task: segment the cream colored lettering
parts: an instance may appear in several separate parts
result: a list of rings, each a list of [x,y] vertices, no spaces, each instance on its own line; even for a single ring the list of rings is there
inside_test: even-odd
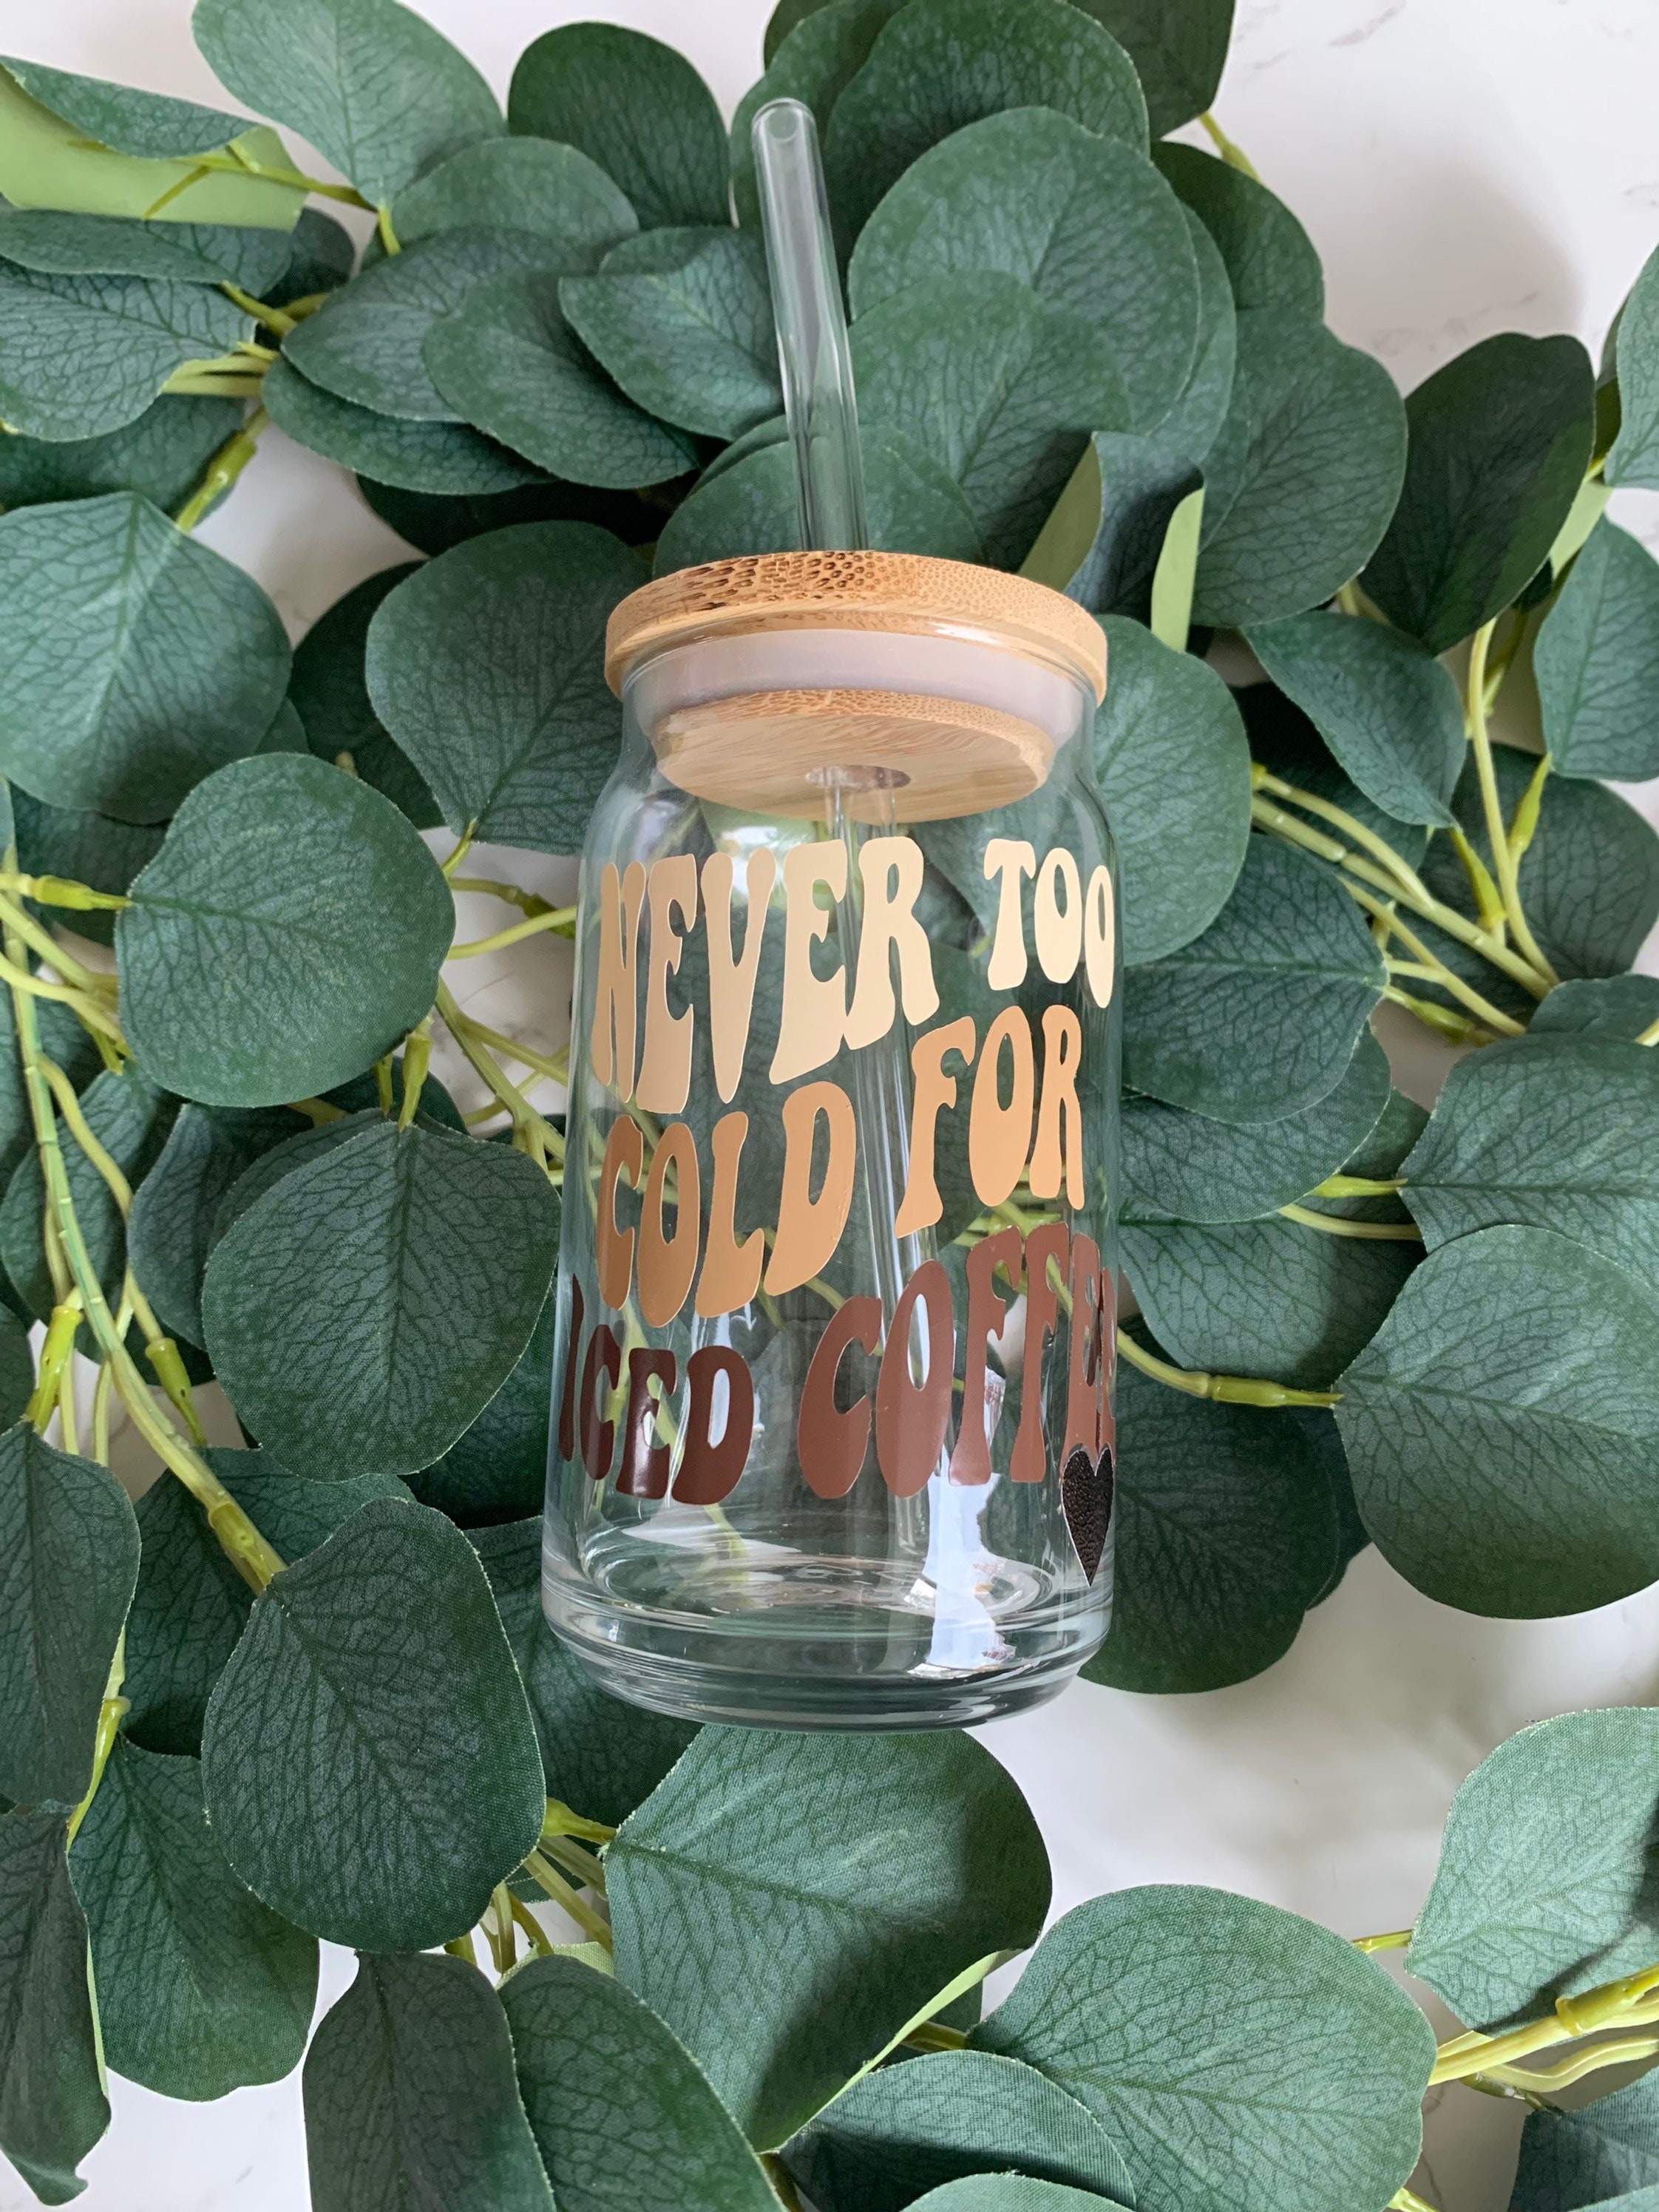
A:
[[[999,882],[999,908],[992,952],[986,981],[994,991],[1016,988],[1024,981],[1028,966],[1024,936],[1022,887],[1024,878],[1036,874],[1036,850],[1030,842],[998,838],[988,842],[982,859],[985,880]]]
[[[654,861],[648,871],[647,901],[650,921],[643,1045],[636,1093],[637,1104],[651,1113],[672,1115],[683,1112],[690,1092],[694,1018],[690,1007],[678,1016],[672,1012],[667,1000],[667,977],[679,968],[684,941],[672,918],[678,914],[683,928],[689,930],[696,919],[697,902],[697,862],[693,855],[684,854]]]
[[[1089,989],[1097,1006],[1108,1006],[1114,994],[1116,962],[1115,901],[1110,869],[1103,862],[1093,870],[1084,904],[1084,950]]]
[[[906,1021],[917,1024],[930,1019],[939,1006],[927,935],[913,910],[923,884],[924,860],[920,846],[909,836],[894,836],[868,838],[859,853],[863,900],[855,988],[846,1022],[846,1042],[855,1048],[869,1045],[888,1035],[897,1014],[891,971],[894,955],[899,966],[901,1000]]]
[[[847,977],[842,965],[825,980],[812,969],[811,946],[827,936],[830,914],[815,897],[817,886],[823,884],[838,903],[848,890],[848,857],[845,843],[835,839],[796,845],[787,853],[782,870],[786,899],[786,931],[781,1016],[769,1078],[774,1084],[791,1081],[829,1062],[839,1050],[845,1030]]]
[[[632,1095],[635,1080],[637,1026],[638,930],[647,878],[644,864],[635,860],[621,874],[614,863],[607,863],[601,872],[599,943],[596,972],[594,1012],[590,1041],[591,1064],[594,1078],[625,1102]]]
[[[1068,849],[1056,846],[1047,854],[1037,876],[1034,894],[1033,934],[1038,961],[1045,976],[1055,983],[1067,982],[1075,973],[1082,956],[1084,917],[1081,880],[1076,860]]]
[[[735,872],[730,856],[717,853],[706,860],[702,872],[708,971],[708,1012],[714,1080],[721,1102],[729,1103],[740,1083],[749,1037],[758,964],[777,871],[773,852],[764,847],[750,855],[745,872],[747,915],[742,957],[734,957],[732,932],[732,898]]]

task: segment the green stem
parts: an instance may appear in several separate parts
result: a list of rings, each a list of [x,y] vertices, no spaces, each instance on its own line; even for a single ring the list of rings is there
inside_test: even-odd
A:
[[[608,1950],[614,1945],[611,1925],[557,1871],[539,1850],[532,1850],[523,1863],[524,1869],[536,1883],[591,1938]]]
[[[232,301],[261,325],[270,329],[280,336],[285,336],[297,327],[296,319],[283,309],[272,307],[253,297],[238,285],[226,283],[219,288]]]
[[[1413,1939],[1414,1929],[1408,1929],[1354,1939],[1351,1947],[1368,1955],[1381,1952],[1407,1948]]]
[[[1363,848],[1398,880],[1404,893],[1417,902],[1431,902],[1431,895],[1415,871],[1382,837],[1335,804],[1276,777],[1259,763],[1252,763],[1252,789],[1285,799],[1304,811],[1331,823],[1349,842]]]
[[[1422,1242],[1421,1231],[1413,1224],[1381,1223],[1351,1219],[1346,1217],[1328,1215],[1293,1203],[1277,1209],[1282,1218],[1326,1234],[1361,1240],[1385,1242]]]
[[[1240,148],[1223,131],[1212,112],[1206,110],[1196,118],[1211,139],[1224,162],[1260,182],[1259,173]]]
[[[448,878],[452,890],[491,896],[517,908],[528,917],[535,918],[554,912],[551,902],[517,884],[496,879],[473,878],[451,874]],[[459,848],[452,859],[459,859]]]
[[[1372,1178],[1338,1173],[1327,1178],[1310,1193],[1310,1196],[1330,1198],[1370,1197],[1395,1195],[1407,1186],[1404,1178]]]
[[[478,1040],[475,1026],[461,1011],[447,986],[440,984],[435,1008],[466,1059],[497,1099],[512,1113],[515,1143],[541,1165],[555,1182],[562,1182],[564,1144],[559,1133],[528,1102]]]
[[[204,153],[193,157],[191,174],[174,185],[146,211],[146,218],[153,217],[167,203],[203,176],[216,173],[248,174],[366,210],[373,205],[352,187],[313,178],[284,165],[263,163],[233,145],[227,154]],[[92,141],[77,142],[85,151],[107,152],[112,149]]]
[[[1480,1021],[1500,1035],[1519,1036],[1524,1033],[1524,1025],[1499,1009],[1437,957],[1419,936],[1402,922],[1391,906],[1359,886],[1348,884],[1352,895],[1383,927],[1384,935],[1395,934],[1417,959],[1431,981],[1461,1003]]]
[[[1505,914],[1516,948],[1551,988],[1559,982],[1559,976],[1537,945],[1524,913],[1518,889],[1518,863],[1503,815],[1488,726],[1487,659],[1495,622],[1487,622],[1477,630],[1472,641],[1466,699],[1466,727],[1474,754],[1486,831]]]
[[[548,1799],[542,1834],[544,1841],[552,1837],[570,1837],[603,1844],[613,1840],[617,1832],[617,1828],[578,1814],[560,1801]]]
[[[785,2212],[804,2212],[802,2202],[781,2159],[775,2152],[759,2153],[759,2160],[773,2191]]]
[[[474,957],[502,950],[538,933],[550,933],[569,937],[574,936],[577,908],[574,907],[550,909],[484,939],[452,945],[448,957],[453,959]]]
[[[1222,1402],[1270,1408],[1289,1406],[1330,1407],[1339,1401],[1340,1394],[1301,1390],[1257,1378],[1215,1375],[1175,1367],[1152,1356],[1121,1328],[1116,1336],[1118,1353],[1143,1373],[1186,1395]]]
[[[382,202],[376,211],[376,227],[383,251],[389,258],[398,255],[401,249],[393,228],[389,205]]]
[[[121,1693],[125,1675],[125,1626],[118,1637],[96,1726],[92,1773],[87,1791],[69,1820],[64,1847],[72,1845],[97,1791],[124,1718],[131,1705]]]
[[[221,447],[209,464],[200,484],[181,508],[175,519],[179,529],[187,533],[193,531],[218,498],[228,492],[256,454],[259,438],[271,419],[263,404],[252,412],[244,426]]]
[[[956,2051],[966,2047],[968,2039],[964,2032],[931,2021],[917,2023],[904,2039],[906,2045],[927,2051]]]
[[[428,1012],[405,1039],[403,1067],[404,1094],[398,1124],[400,1130],[409,1128],[416,1115],[431,1057],[432,1014]]]
[[[61,1381],[68,1368],[84,1310],[79,1291],[71,1288],[63,1302],[55,1304],[40,1355],[35,1390],[31,1396],[23,1416],[43,1435],[58,1403]]]

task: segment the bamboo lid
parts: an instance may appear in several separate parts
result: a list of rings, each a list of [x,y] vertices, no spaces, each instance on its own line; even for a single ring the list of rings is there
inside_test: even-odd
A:
[[[1049,587],[1028,579],[970,564],[922,556],[872,551],[810,551],[768,554],[708,563],[655,579],[620,602],[607,624],[605,675],[615,692],[641,655],[695,639],[764,628],[818,627],[896,631],[945,630],[972,635],[1067,668],[1092,689],[1097,702],[1104,696],[1106,654],[1103,631],[1089,612]]]

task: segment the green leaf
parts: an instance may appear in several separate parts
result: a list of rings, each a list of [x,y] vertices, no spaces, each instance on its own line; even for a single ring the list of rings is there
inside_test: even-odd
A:
[[[1406,451],[1405,416],[1388,371],[1370,356],[1343,345],[1316,320],[1291,310],[1263,307],[1239,313],[1237,362],[1227,417],[1206,466],[1206,503],[1193,619],[1217,626],[1276,620],[1322,603],[1359,569],[1381,539],[1399,494]]]
[[[491,1892],[537,1844],[544,1810],[540,1764],[529,1711],[482,1570],[465,1539],[440,1516],[421,1506],[388,1501],[368,1504],[319,1549],[276,1577],[262,1596],[209,1702],[202,1755],[210,1819],[227,1856],[246,1884],[283,1917],[330,1940],[374,1949],[424,1948],[464,1932],[477,1921]]]
[[[1130,54],[1147,100],[1151,133],[1157,139],[1206,111],[1212,103],[1224,64],[1232,27],[1233,0],[1188,0],[1180,9],[1170,9],[1159,0],[1085,0],[1085,11],[1101,21]]]
[[[1468,635],[1512,602],[1544,562],[1583,483],[1594,436],[1594,373],[1583,344],[1567,336],[1536,339],[1504,332],[1476,343],[1415,388],[1405,404],[1410,440],[1404,483],[1393,521],[1363,576],[1364,588],[1395,624],[1438,653]]]
[[[1659,1578],[1659,1554],[1649,1498],[1659,1405],[1650,1349],[1659,1326],[1659,1296],[1612,1261],[1551,1231],[1498,1226],[1460,1237],[1427,1256],[1372,1342],[1341,1378],[1338,1419],[1362,1516],[1383,1556],[1425,1594],[1467,1611],[1503,1618],[1553,1617],[1609,1603]]]
[[[418,1124],[403,1131],[386,1121],[291,1171],[243,1213],[214,1250],[204,1280],[202,1314],[216,1374],[251,1429],[296,1472],[325,1480],[358,1471],[406,1472],[428,1466],[467,1428],[501,1386],[527,1345],[556,1262],[560,1212],[544,1175],[520,1153]]]
[[[1266,837],[1251,837],[1232,897],[1204,934],[1174,953],[1125,972],[1125,1079],[1135,1090],[1220,1120],[1251,1125],[1300,1111],[1328,1095],[1347,1072],[1358,1034],[1385,981],[1381,957],[1356,908],[1329,871],[1299,851]]]
[[[59,876],[111,893],[125,895],[134,877],[159,850],[166,831],[161,824],[131,824],[95,811],[55,808],[33,798],[18,785],[11,793],[20,868],[27,874]],[[111,911],[76,912],[73,925],[77,934],[106,945],[112,945],[114,917]],[[32,911],[44,921],[62,921],[63,911],[29,902]]]
[[[166,818],[204,775],[256,749],[284,696],[291,655],[280,619],[270,599],[243,570],[185,534],[142,496],[121,493],[0,516],[0,591],[9,616],[0,652],[0,770],[43,801],[70,809],[94,809],[137,823]]]
[[[219,1200],[213,1217],[208,1244],[209,1256],[222,1239],[250,1207],[289,1173],[382,1122],[377,1098],[373,1108],[359,1103],[341,1118],[304,1127],[255,1158]]]
[[[1094,429],[1124,426],[1127,405],[1115,356],[1098,330],[1079,315],[1048,306],[1016,279],[994,272],[968,272],[929,278],[875,308],[854,323],[851,343],[861,414],[873,429],[893,429],[939,462],[966,494],[994,565],[1016,566],[1025,556]],[[933,0],[911,0],[905,16]]]
[[[1191,368],[1198,340],[1200,302],[1196,262],[1180,202],[1135,146],[1097,135],[1066,116],[1041,107],[993,114],[930,149],[898,179],[864,228],[852,258],[848,280],[853,313],[861,316],[918,282],[954,271],[994,270],[1016,277],[1054,307],[1079,313],[1100,329],[1115,355],[1131,403],[1127,427],[1145,432],[1158,423]]]
[[[876,36],[905,0],[812,0],[808,12],[785,2],[774,11],[765,40],[765,74],[746,92],[738,105],[731,131],[732,185],[739,222],[754,228],[760,222],[752,140],[752,120],[760,108],[775,99],[796,98],[811,110],[822,143],[841,94],[867,58]]]
[[[459,545],[409,575],[387,598],[369,627],[366,669],[368,693],[384,726],[429,786],[444,818],[459,831],[472,822],[483,839],[532,850],[579,853],[590,813],[617,764],[622,734],[622,709],[605,683],[603,642],[611,610],[648,574],[643,556],[590,524],[550,522],[520,525]]]
[[[542,1518],[538,1509],[533,1518],[471,1532],[471,1539],[483,1565],[529,1699],[541,1749],[548,1793],[588,1819],[617,1826],[649,1797],[698,1732],[695,1724],[622,1702],[606,1694],[544,1620],[541,1601]]]
[[[194,1759],[162,1756],[118,1741],[76,1844],[71,1875],[89,1927],[105,2053],[118,2072],[164,2095],[204,2101],[246,2084],[276,2081],[295,2068],[303,2053],[316,1995],[318,1965],[316,1942],[283,1923],[248,1893],[233,1874],[208,1829],[198,1764]]]
[[[1017,2168],[1025,2175],[1075,2186],[1087,2204],[1133,2202],[1132,2183],[1121,2152],[1109,2133],[1059,2086],[1019,2062],[969,2050],[931,2053],[857,2080],[785,2147],[784,2161],[800,2190],[825,2212],[900,2212],[922,2193],[969,2175]]]
[[[1638,541],[1605,520],[1595,526],[1534,643],[1533,661],[1542,713],[1545,742],[1557,773],[1642,781],[1659,775],[1659,712],[1652,703],[1659,677],[1659,564]]]
[[[551,241],[560,258],[548,265],[571,270],[596,268],[609,248],[637,232],[638,220],[629,203],[603,167],[574,146],[528,137],[488,139],[452,157],[399,192],[391,210],[394,233],[404,250],[422,238],[448,230],[488,228],[532,234]]]
[[[109,2119],[88,1973],[86,1925],[68,1876],[62,1814],[14,1810],[0,1814],[0,2147],[41,2202],[64,2203],[86,2187],[74,2169],[105,2132]]]
[[[277,307],[336,289],[350,279],[356,265],[356,248],[350,234],[338,222],[313,206],[303,208],[293,232],[290,258],[276,283],[258,293],[259,297]]]
[[[33,1393],[35,1381],[34,1361],[28,1334],[28,1321],[9,1304],[0,1307],[0,1420],[8,1425],[21,1419]]]
[[[373,203],[381,203],[456,151],[502,131],[501,111],[483,80],[465,57],[424,20],[391,0],[198,0],[191,21],[198,45],[218,77],[252,107],[287,123],[316,147]]]
[[[1414,641],[1377,623],[1343,614],[1312,611],[1283,622],[1250,627],[1246,639],[1271,679],[1309,715],[1334,757],[1363,792],[1390,816],[1407,822],[1449,826],[1452,818],[1449,804],[1468,755],[1461,701],[1449,672]]]
[[[131,1505],[107,1469],[51,1447],[20,1419],[0,1437],[0,1704],[8,1719],[0,1740],[0,1793],[23,1804],[76,1805],[90,1781],[95,1729],[111,1662],[138,1571],[138,1537]]]
[[[137,1184],[161,1154],[172,1124],[176,1104],[136,1071],[101,1073],[86,1088],[82,1107],[89,1127],[132,1186]],[[41,1235],[46,1193],[39,1158],[30,1154],[20,1163],[0,1204],[0,1253],[8,1276],[36,1319],[49,1320],[56,1300]],[[65,1131],[61,1139],[68,1182],[88,1255],[112,1310],[118,1304],[128,1249],[122,1211],[99,1170]],[[83,1348],[91,1350],[90,1330],[83,1322],[80,1340]]]
[[[516,1522],[520,1516],[540,1511],[545,1489],[556,1299],[548,1295],[526,1350],[499,1389],[454,1443],[428,1467],[411,1473],[409,1486],[421,1502],[441,1510],[462,1527],[482,1522]]]
[[[758,236],[726,229],[668,229],[649,232],[613,248],[598,275],[567,276],[559,288],[560,304],[579,337],[630,398],[648,411],[690,431],[730,440],[775,415],[781,404],[775,333],[763,246]]]
[[[1012,2173],[974,2175],[952,2182],[914,2201],[914,2212],[1089,2212],[1102,2201],[1096,2194]]]
[[[33,61],[3,56],[0,64],[32,98],[98,143],[130,156],[161,161],[215,150],[255,127],[247,118],[122,85],[62,71]]]
[[[0,437],[0,507],[15,508],[131,490],[167,510],[179,506],[198,484],[210,458],[241,423],[245,410],[235,401],[173,397],[159,399],[133,422],[120,429],[88,439],[45,440],[20,436]]]
[[[1659,250],[1645,264],[1619,314],[1615,342],[1620,429],[1607,458],[1605,473],[1607,483],[1620,487],[1659,488]]]
[[[1494,2029],[1547,2011],[1556,2000],[1649,1966],[1659,1951],[1659,1890],[1653,1862],[1653,1832],[1659,1796],[1653,1778],[1659,1746],[1659,1712],[1636,1709],[1572,1713],[1527,1728],[1499,1746],[1461,1785],[1449,1814],[1433,1887],[1416,1924],[1407,1963],[1470,2028]]]
[[[508,126],[515,136],[536,136],[575,147],[608,173],[626,195],[645,230],[678,224],[724,223],[727,221],[726,136],[715,99],[690,62],[672,48],[636,30],[609,23],[585,22],[560,26],[533,40],[514,68],[508,99]]]
[[[204,1511],[179,1483],[165,1475],[143,1494],[136,1509],[142,1545],[137,1583],[126,1622],[125,1733],[131,1741],[153,1752],[191,1754],[198,1752],[208,1698],[244,1630],[253,1600],[251,1590],[214,1536]],[[409,1492],[395,1477],[371,1476],[328,1484],[301,1482],[268,1452],[214,1449],[207,1455],[214,1472],[289,1565],[320,1545],[363,1505],[376,1498],[409,1498]]]
[[[629,544],[649,545],[664,528],[673,487],[660,496],[606,490],[543,478],[509,490],[450,495],[410,491],[361,477],[358,488],[373,510],[412,546],[432,556],[511,525],[550,520],[575,520],[599,525]]]
[[[191,793],[173,823],[161,852],[136,879],[115,931],[124,1024],[143,1067],[171,1090],[208,1104],[261,1106],[312,1096],[367,1068],[429,1011],[453,927],[453,902],[438,866],[406,818],[378,792],[315,760],[283,753],[238,763]]]
[[[658,574],[733,555],[794,550],[799,542],[797,482],[792,447],[775,442],[754,451],[735,463],[708,472],[691,495],[669,517],[656,544],[655,568]],[[984,547],[978,524],[964,495],[939,461],[896,433],[878,428],[861,433],[869,544],[880,550],[923,553],[954,560],[983,561]]]
[[[617,1981],[572,1958],[534,1960],[512,1976],[502,1992],[521,2093],[561,2212],[629,2212],[644,2203],[696,2205],[700,2212],[775,2212],[778,2200],[759,2161],[693,2058],[663,2021]]]
[[[1651,1049],[1610,1037],[1546,1034],[1510,1041],[1460,1060],[1448,1078],[1427,1129],[1406,1163],[1407,1200],[1431,1249],[1481,1228],[1508,1224],[1555,1230],[1604,1255],[1659,1289],[1659,1061]]]
[[[888,190],[928,149],[974,121],[1012,107],[1054,109],[1100,136],[1120,140],[1144,154],[1147,143],[1146,106],[1129,57],[1100,26],[1060,0],[910,0],[877,36],[867,59],[836,100],[823,152],[830,204],[838,236],[848,251]]]
[[[389,593],[416,570],[407,562],[383,571],[356,586],[321,615],[295,650],[289,696],[304,724],[310,749],[318,757],[349,770],[392,799],[418,829],[435,828],[443,818],[421,775],[381,725],[368,695],[364,671],[366,644],[371,621]]]
[[[541,474],[531,463],[464,424],[395,419],[352,404],[312,384],[281,359],[270,365],[263,381],[262,398],[276,425],[295,441],[343,465],[405,490],[436,495],[478,495],[506,491],[538,481]]]
[[[1323,277],[1318,256],[1299,220],[1262,182],[1200,149],[1177,144],[1158,144],[1152,156],[1166,180],[1204,226],[1218,249],[1238,310],[1282,309],[1317,321],[1322,319],[1325,305]]]
[[[428,334],[481,283],[522,270],[556,271],[584,264],[585,254],[553,238],[509,229],[445,228],[379,262],[329,299],[317,313],[303,320],[283,341],[284,356],[308,381],[351,404],[398,419],[454,422],[459,412],[444,400],[428,371],[421,350]]]
[[[1576,2208],[1595,2205],[1607,2212],[1655,2212],[1659,2198],[1659,2079],[1650,2074],[1609,2095],[1571,2112],[1549,2108],[1528,2115],[1523,2130],[1510,2212],[1576,2212]]]
[[[1299,1113],[1267,1124],[1241,1127],[1196,1115],[1129,1091],[1121,1099],[1121,1206],[1127,1220],[1243,1221],[1271,1215],[1341,1169],[1376,1124],[1389,1096],[1387,1057],[1369,1030],[1362,1029],[1347,1072],[1331,1091]]]
[[[1288,1413],[1222,1405],[1190,1397],[1146,1376],[1124,1360],[1118,1368],[1112,1617],[1107,1639],[1083,1669],[1087,1680],[1141,1693],[1207,1692],[1249,1679],[1282,1658],[1331,1574],[1340,1533],[1330,1486],[1312,1444]]]
[[[1250,822],[1250,757],[1242,720],[1224,683],[1200,660],[1168,648],[1133,620],[1107,616],[1108,681],[1105,702],[1095,716],[1093,752],[1096,775],[1109,807],[1121,870],[1125,961],[1138,963],[1165,957],[1208,929],[1225,904],[1244,865]]]
[[[1021,573],[1051,586],[1097,612],[1130,615],[1143,624],[1150,616],[1152,586],[1169,530],[1181,502],[1202,486],[1199,471],[1185,456],[1159,437],[1098,432],[1095,433],[1022,565]]]
[[[1143,2212],[1326,2212],[1335,2203],[1382,2203],[1410,2173],[1420,2152],[1419,2104],[1434,2057],[1433,2035],[1412,2001],[1370,1962],[1326,1929],[1269,1905],[1212,1889],[1173,1887],[1133,1889],[1091,1900],[1067,1915],[1046,1936],[1010,1997],[973,2034],[974,2045],[1022,2059],[1057,2079],[1122,2142]]]
[[[0,261],[27,270],[57,275],[106,275],[148,278],[186,283],[211,284],[226,281],[231,273],[191,246],[189,232],[178,225],[153,224],[117,217],[68,214],[51,210],[22,210],[0,207]]]
[[[427,368],[440,392],[471,423],[566,481],[630,489],[684,475],[696,457],[688,439],[635,408],[599,369],[562,318],[556,276],[527,274],[495,279],[471,289],[458,311],[432,331],[424,348]]]
[[[552,2198],[514,2076],[514,2050],[500,1997],[474,1966],[451,1956],[360,1956],[355,1982],[322,2021],[304,2069],[304,2103],[312,2202],[317,2212],[401,2212],[406,2207],[441,2205],[455,2212],[552,2212]]]
[[[1573,981],[1559,985],[1540,1004],[1531,1021],[1529,1034],[1539,1036],[1548,1034],[1608,1036],[1632,1042],[1659,1018],[1659,977],[1630,975],[1601,979]]]
[[[117,276],[61,276],[34,272],[0,261],[0,416],[12,430],[46,440],[78,441],[120,428],[144,413],[174,372],[190,362],[218,357],[253,334],[253,322],[218,290],[198,283],[163,283]],[[72,358],[76,367],[73,379],[64,376],[64,362]]]
[[[308,1127],[305,1118],[284,1108],[242,1111],[189,1105],[182,1108],[161,1152],[136,1192],[127,1226],[127,1253],[137,1279],[166,1329],[201,1346],[205,1340],[199,1300],[216,1216],[223,1198],[255,1160]]]
[[[617,1977],[654,2008],[697,2059],[753,2142],[774,2146],[795,2130],[956,1974],[994,1951],[1023,1948],[1040,1927],[1051,1890],[1045,1853],[1030,1814],[1012,1779],[965,1735],[807,1735],[705,1728],[662,1785],[621,1830],[606,1853]],[[856,1854],[846,1848],[850,1820],[864,1840]],[[783,1978],[774,1969],[787,1952],[793,1972]]]
[[[1226,268],[1212,238],[1191,208],[1184,210],[1199,280],[1200,325],[1193,364],[1183,386],[1158,425],[1161,442],[1200,464],[1206,459],[1225,422],[1236,369],[1237,346],[1237,319]]]

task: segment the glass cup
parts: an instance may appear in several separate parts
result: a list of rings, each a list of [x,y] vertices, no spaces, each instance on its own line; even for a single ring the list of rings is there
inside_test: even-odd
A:
[[[1111,1591],[1118,972],[1115,861],[1087,738],[1106,676],[1103,631],[1082,609],[1035,582],[951,562],[878,552],[769,554],[678,572],[634,592],[611,619],[606,672],[625,707],[622,758],[590,824],[582,867],[544,1563],[546,1616],[608,1691],[696,1719],[797,1727],[901,1728],[970,1723],[1036,1704],[1060,1689],[1106,1632]]]

